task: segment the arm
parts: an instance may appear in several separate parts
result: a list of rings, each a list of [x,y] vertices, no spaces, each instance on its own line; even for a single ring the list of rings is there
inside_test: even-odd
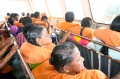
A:
[[[8,62],[14,54],[15,54],[17,49],[18,49],[18,46],[13,46],[11,50],[5,57],[1,62],[0,60],[0,71],[2,71],[6,66]]]
[[[12,42],[13,39],[15,41],[15,38],[14,37],[11,37],[6,40],[4,42],[0,43],[0,49],[3,48],[3,46],[5,46],[6,44],[10,43],[11,45],[14,43]],[[10,42],[11,41],[11,42]],[[11,43],[12,43],[12,44]]]
[[[14,37],[12,37],[7,40],[3,42],[5,43],[0,44],[0,48],[1,46],[2,48],[0,51],[0,58],[2,58],[2,57],[7,50],[9,46],[11,46],[14,42]]]
[[[64,43],[67,39],[71,32],[72,31],[67,31],[63,37],[59,42],[59,44],[60,44]]]

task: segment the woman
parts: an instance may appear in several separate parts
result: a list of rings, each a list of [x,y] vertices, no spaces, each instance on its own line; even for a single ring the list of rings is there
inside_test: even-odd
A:
[[[117,48],[120,49],[120,36],[119,38],[120,34],[120,15],[116,17],[112,22],[110,26],[110,28],[103,27],[99,28],[95,31],[95,36],[96,38],[92,39],[100,42],[104,42],[106,44]],[[106,55],[108,55],[114,59],[120,60],[120,53],[117,51],[116,51],[104,46],[103,47],[97,44],[96,43],[94,48],[94,44],[91,46],[95,49],[96,47],[96,51],[101,52]],[[91,47],[90,45],[89,47]]]
[[[40,21],[40,13],[36,11],[34,14],[34,18],[33,16],[32,20],[34,24],[36,21]]]
[[[50,55],[52,51],[55,46],[55,44],[53,44],[49,34],[48,33],[45,27],[43,26],[35,26],[33,27],[27,31],[27,35],[26,33],[25,35],[27,42],[23,43],[23,44],[20,49],[20,51],[23,57],[27,63],[32,64],[38,64],[42,63],[50,58]],[[67,38],[67,37],[70,33],[70,32],[64,36],[66,37],[61,40],[63,41],[60,41],[61,43],[65,41]]]
[[[13,36],[17,37],[16,36],[18,33],[18,28],[15,24],[14,26],[14,22],[13,18],[9,18],[8,20],[9,26],[13,35]]]
[[[34,75],[35,79],[108,79],[106,75],[100,71],[98,70],[87,70],[84,66],[83,61],[84,63],[84,58],[80,56],[80,51],[78,49],[73,43],[69,42],[68,43],[60,44],[62,45],[57,45],[53,50],[51,54],[51,57],[49,61],[47,61],[36,68],[32,71],[33,75]]]
[[[26,40],[23,34],[24,33],[25,33],[32,27],[30,26],[25,26],[21,29],[23,29],[23,31],[19,33],[16,37],[16,40],[19,46],[20,48],[21,46]],[[29,17],[25,17],[21,19],[23,20],[21,21],[23,25],[25,25],[29,23],[32,23],[32,19]],[[25,29],[27,30],[24,30]]]
[[[92,19],[88,17],[86,17],[82,19],[81,23],[81,27],[77,26],[74,27],[69,29],[70,31],[81,36],[87,37],[91,39],[94,37],[94,30],[91,28],[92,24]],[[90,41],[84,39],[77,36],[73,34],[70,36],[70,39],[81,44],[85,46],[88,44],[89,44]],[[75,29],[76,29],[76,30],[75,31]]]

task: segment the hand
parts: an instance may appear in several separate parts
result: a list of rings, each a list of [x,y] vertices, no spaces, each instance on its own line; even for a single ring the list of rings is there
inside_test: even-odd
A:
[[[12,46],[11,50],[17,50],[19,48],[18,45],[13,45],[15,46]]]
[[[15,39],[15,37],[12,37],[8,38],[6,41],[5,39],[6,44],[8,44],[12,45],[14,43]]]

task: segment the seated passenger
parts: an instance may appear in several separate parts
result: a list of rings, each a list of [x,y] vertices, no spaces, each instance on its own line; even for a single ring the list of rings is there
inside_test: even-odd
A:
[[[40,13],[39,12],[35,12],[34,15],[34,17],[32,19],[33,23],[35,24],[36,21],[40,21]]]
[[[22,13],[22,17],[20,18],[24,18],[25,17],[25,13],[23,11]]]
[[[95,36],[97,38],[93,38],[98,41],[103,42],[108,45],[113,46],[119,49],[120,49],[120,36],[119,38],[120,34],[120,16],[117,16],[113,21],[110,26],[110,28],[103,27],[99,28],[95,31]],[[103,54],[108,55],[114,59],[120,60],[120,53],[112,49],[108,49],[108,48],[104,46],[102,47],[102,46],[95,44],[95,47],[92,47],[95,49],[96,47],[98,52],[99,51],[100,53],[100,50]],[[90,45],[89,47],[91,47]],[[102,48],[101,50],[101,46]]]
[[[93,32],[94,34],[94,30],[91,28],[92,24],[92,19],[88,17],[84,18],[83,18],[81,22],[81,24],[82,28],[81,28],[78,26],[73,27],[69,29],[70,31],[76,34],[87,37],[92,39],[94,36]],[[72,35],[71,34],[70,39],[79,43],[85,46],[91,41],[89,41],[74,35]],[[75,31],[75,29],[76,29],[76,30]]]
[[[77,26],[69,29],[70,31],[76,34],[87,37],[92,39],[94,36],[94,30],[91,28],[92,24],[92,19],[88,17],[84,18],[83,18],[81,22],[81,24],[82,28],[81,28]],[[77,30],[74,30],[75,29]]]
[[[40,15],[41,19],[43,16],[47,16],[46,13],[41,13]]]
[[[14,15],[14,25],[18,26],[19,27],[23,27],[22,23],[19,22],[19,16],[16,12]]]
[[[36,21],[35,23],[38,27],[38,25],[42,25],[45,26],[46,30],[48,28],[48,24],[47,23],[48,17],[46,16],[42,16],[41,21]]]
[[[8,18],[10,18],[10,13],[6,13],[8,14],[4,17],[6,22],[8,21]]]
[[[11,13],[10,17],[14,19],[14,14],[16,13]]]
[[[38,26],[40,27],[36,27],[34,26],[27,31],[27,34],[23,35],[26,37],[27,42],[23,43],[20,49],[20,51],[23,57],[27,63],[32,64],[38,64],[43,62],[47,60],[48,58],[49,60],[50,54],[55,45],[53,44],[51,39],[47,32],[46,28],[42,27]],[[27,26],[26,24],[25,27]]]
[[[30,17],[30,13],[27,13],[26,17]]]
[[[14,26],[14,22],[13,18],[9,18],[8,21],[10,29],[11,29],[12,35],[16,37],[16,36],[18,33],[18,28],[15,24]]]
[[[28,31],[27,30],[29,30],[31,27],[31,26],[26,27],[28,26],[24,27],[23,27],[23,32],[21,32],[16,36],[16,40],[20,48],[21,46],[26,40],[23,34],[24,33]],[[26,17],[22,18],[22,24],[25,25],[29,23],[32,23],[32,19],[29,17]],[[26,30],[24,30],[24,28],[26,28],[28,29]]]
[[[18,47],[16,46],[12,46],[11,50],[3,59],[3,56],[6,52],[7,51],[9,46],[13,45],[15,38],[13,37],[12,37],[8,38],[8,39],[1,43],[0,44],[0,79],[16,79],[12,74],[12,72],[10,72],[14,69],[12,67],[7,64],[10,60],[14,54],[15,54]]]
[[[20,51],[23,57],[27,63],[32,64],[38,64],[42,63],[50,58],[51,51],[52,51],[55,46],[52,42],[52,41],[49,34],[47,32],[46,28],[43,26],[36,27],[34,26],[26,32],[28,33],[26,34],[25,35],[27,42],[23,43],[20,49]],[[66,40],[68,36],[71,32],[67,32],[69,33],[65,34],[65,37],[59,42],[62,43],[65,41],[66,41]]]
[[[30,17],[33,18],[34,16],[34,14],[32,12]]]
[[[94,69],[88,70],[84,67],[83,61],[84,63],[84,58],[80,56],[80,51],[78,49],[73,43],[69,42],[68,43],[60,44],[62,45],[57,45],[53,50],[51,54],[51,56],[50,60],[47,61],[42,64],[34,69],[33,71],[32,69],[32,73],[35,78],[36,79],[108,79],[106,75],[102,72],[98,70],[92,70]]]
[[[68,12],[65,14],[65,18],[66,22],[61,22],[57,24],[57,27],[63,30],[67,30],[73,27],[78,26],[80,30],[81,26],[78,24],[72,23],[74,20],[74,13],[72,12]],[[75,31],[77,30],[75,29],[74,29]]]
[[[84,18],[83,18],[81,22],[81,25],[82,27],[80,31],[80,35],[87,37],[92,39],[94,36],[94,30],[91,28],[92,24],[92,19],[88,17]]]

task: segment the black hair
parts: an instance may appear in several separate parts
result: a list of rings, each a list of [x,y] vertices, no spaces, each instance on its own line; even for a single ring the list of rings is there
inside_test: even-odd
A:
[[[10,16],[10,13],[7,13],[7,16]]]
[[[120,32],[120,15],[116,17],[112,22],[110,26],[110,29],[114,31]]]
[[[11,13],[10,17],[13,18],[14,18],[14,14],[16,13]]]
[[[35,16],[33,15],[35,14],[31,13],[31,18]]]
[[[39,18],[37,17],[41,14],[39,12],[35,12],[34,15],[35,18]]]
[[[66,65],[70,65],[70,64],[73,60],[72,53],[73,55],[73,49],[76,47],[75,44],[74,44],[70,42],[67,42],[56,46],[53,50],[51,54],[51,57],[49,61],[51,65],[54,65],[55,69],[59,71],[60,72],[61,72],[61,68]]]
[[[49,19],[48,18],[47,16],[42,16],[41,20],[45,19]]]
[[[26,13],[22,12],[22,16],[25,16],[25,14]]]
[[[14,19],[16,16],[19,16],[16,12],[14,15]]]
[[[9,19],[8,17],[8,22],[10,25],[14,25],[14,19],[10,17]]]
[[[42,26],[36,27],[38,26],[30,28],[27,32],[27,38],[26,38],[28,42],[34,45],[39,46],[36,41],[37,38],[41,38],[43,29],[43,27]]]
[[[23,22],[23,18],[20,18],[19,22],[22,23]]]
[[[27,13],[27,17],[30,17],[30,13]]]
[[[86,17],[82,19],[81,24],[82,27],[91,27],[92,25],[92,19],[88,17]]]
[[[108,47],[104,46],[103,46],[100,51],[102,54],[107,55],[108,55]]]
[[[72,22],[74,19],[74,13],[70,11],[71,12],[66,12],[65,17],[66,22]]]
[[[32,19],[29,17],[26,17],[22,18],[22,24],[24,25],[28,23],[32,23]]]
[[[35,26],[33,23],[29,23],[25,25],[24,24],[23,30],[23,34],[27,41],[27,31],[31,28]]]

